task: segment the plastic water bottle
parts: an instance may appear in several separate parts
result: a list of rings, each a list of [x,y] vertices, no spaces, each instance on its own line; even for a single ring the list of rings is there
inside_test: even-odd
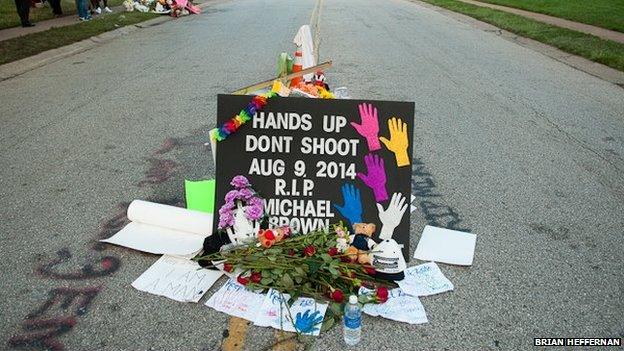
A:
[[[357,296],[351,295],[349,298],[349,302],[346,304],[343,318],[344,322],[343,334],[345,343],[350,346],[353,346],[359,343],[361,336],[361,310],[359,305]]]

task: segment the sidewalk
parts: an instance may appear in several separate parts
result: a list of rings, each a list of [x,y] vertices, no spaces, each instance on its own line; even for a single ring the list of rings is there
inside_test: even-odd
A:
[[[14,27],[0,30],[0,41],[2,41],[18,37],[34,33],[45,31],[55,27],[63,27],[79,23],[76,13],[71,15],[66,15],[62,17],[36,22],[34,27],[29,27],[25,28],[21,27]],[[123,12],[124,10],[123,6],[112,7],[113,12]],[[94,19],[100,16],[104,16],[107,14],[103,14],[99,15],[94,15]]]
[[[477,6],[486,7],[526,17],[537,21],[556,26],[596,36],[600,38],[617,42],[624,43],[624,33],[606,29],[599,27],[547,15],[509,7],[482,2],[474,0],[459,0],[459,1]]]

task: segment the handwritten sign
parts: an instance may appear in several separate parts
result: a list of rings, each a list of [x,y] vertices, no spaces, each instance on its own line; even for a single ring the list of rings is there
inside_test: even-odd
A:
[[[428,319],[425,311],[418,297],[406,295],[400,288],[389,290],[389,296],[387,301],[382,304],[374,304],[372,303],[364,305],[362,311],[367,314],[373,316],[381,316],[381,317],[397,321],[412,324],[420,324],[427,323]],[[371,294],[371,291],[362,287],[360,289],[359,294]]]
[[[256,293],[249,291],[242,285],[231,279],[230,279],[214,294],[206,301],[205,305],[223,313],[233,316],[245,319],[249,321],[255,321],[259,306],[261,306],[265,298],[265,294]]]
[[[401,193],[403,197],[409,197],[410,191],[414,103],[403,102],[348,100],[333,100],[277,97],[269,100],[263,111],[259,112],[236,133],[217,143],[216,170],[217,185],[216,205],[219,209],[224,203],[224,196],[231,188],[228,183],[235,175],[245,175],[265,200],[270,224],[275,226],[288,225],[294,230],[306,233],[342,221],[347,224],[362,222],[377,224],[376,240],[382,226],[377,203],[387,208],[393,193]],[[217,120],[220,125],[234,116],[252,100],[250,96],[219,95]],[[409,258],[409,210],[394,230],[394,240],[404,245],[403,254]],[[214,230],[219,222],[215,219]]]
[[[255,320],[253,324],[266,327],[269,326],[275,326],[278,330],[282,324],[286,321],[281,320],[282,314],[282,309],[285,309],[286,304],[290,298],[290,294],[282,294],[277,290],[271,288],[268,291],[261,305]]]
[[[429,262],[421,265],[410,267],[404,271],[405,277],[403,280],[397,282],[399,286],[406,294],[414,296],[427,296],[453,290],[454,288],[453,284],[444,276],[437,264],[433,262]]]
[[[274,289],[270,289],[267,294],[261,307],[256,317],[255,324],[261,326],[269,326],[278,329],[291,332],[298,332],[304,334],[316,336],[320,335],[320,330],[328,304],[318,303],[313,299],[302,297],[293,302],[292,306],[288,307],[287,303],[290,298],[289,294],[282,294],[278,291]]]
[[[158,260],[139,277],[131,285],[139,290],[158,295],[164,296],[177,301],[184,302],[198,302],[211,286],[221,277],[222,273],[218,271],[202,269],[196,262],[173,256],[164,255]]]

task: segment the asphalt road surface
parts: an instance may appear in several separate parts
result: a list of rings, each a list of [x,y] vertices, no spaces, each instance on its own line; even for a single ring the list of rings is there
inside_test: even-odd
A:
[[[299,26],[312,21],[319,38],[320,60],[332,59],[335,67],[325,72],[332,86],[348,86],[352,97],[415,101],[414,190],[419,208],[412,217],[411,245],[414,249],[426,223],[468,230],[479,235],[473,267],[439,266],[456,287],[453,292],[421,299],[430,320],[426,325],[410,325],[365,316],[362,350],[531,349],[534,337],[624,337],[624,217],[624,89],[415,3],[405,1],[323,0],[319,10],[314,0],[239,1],[216,2],[201,13],[133,33],[92,49],[0,83],[0,233],[2,253],[0,257],[1,348],[92,350],[218,350],[224,340],[248,350],[300,347],[293,340],[275,345],[278,335],[273,330],[238,324],[202,304],[184,304],[140,292],[129,286],[158,257],[118,247],[96,244],[96,239],[113,234],[123,222],[124,204],[138,198],[183,206],[183,178],[212,178],[215,169],[208,148],[206,130],[215,123],[216,95],[272,77],[278,52],[293,50],[292,39]],[[335,328],[306,343],[313,350],[343,350],[341,328]]]

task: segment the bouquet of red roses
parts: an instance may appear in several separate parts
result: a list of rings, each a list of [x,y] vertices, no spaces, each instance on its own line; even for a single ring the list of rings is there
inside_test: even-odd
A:
[[[360,303],[384,303],[388,297],[388,285],[394,286],[393,282],[379,279],[375,277],[376,270],[370,265],[363,265],[355,262],[337,246],[337,240],[348,235],[348,229],[340,223],[327,228],[304,234],[294,234],[286,227],[271,229],[260,229],[258,233],[258,241],[208,255],[195,258],[195,260],[209,260],[230,274],[235,274],[238,282],[253,291],[272,288],[292,297],[291,302],[302,296],[309,297],[330,302],[322,329],[326,330],[342,315],[343,305],[351,294],[357,295],[361,286],[376,290],[374,295],[360,296]]]

